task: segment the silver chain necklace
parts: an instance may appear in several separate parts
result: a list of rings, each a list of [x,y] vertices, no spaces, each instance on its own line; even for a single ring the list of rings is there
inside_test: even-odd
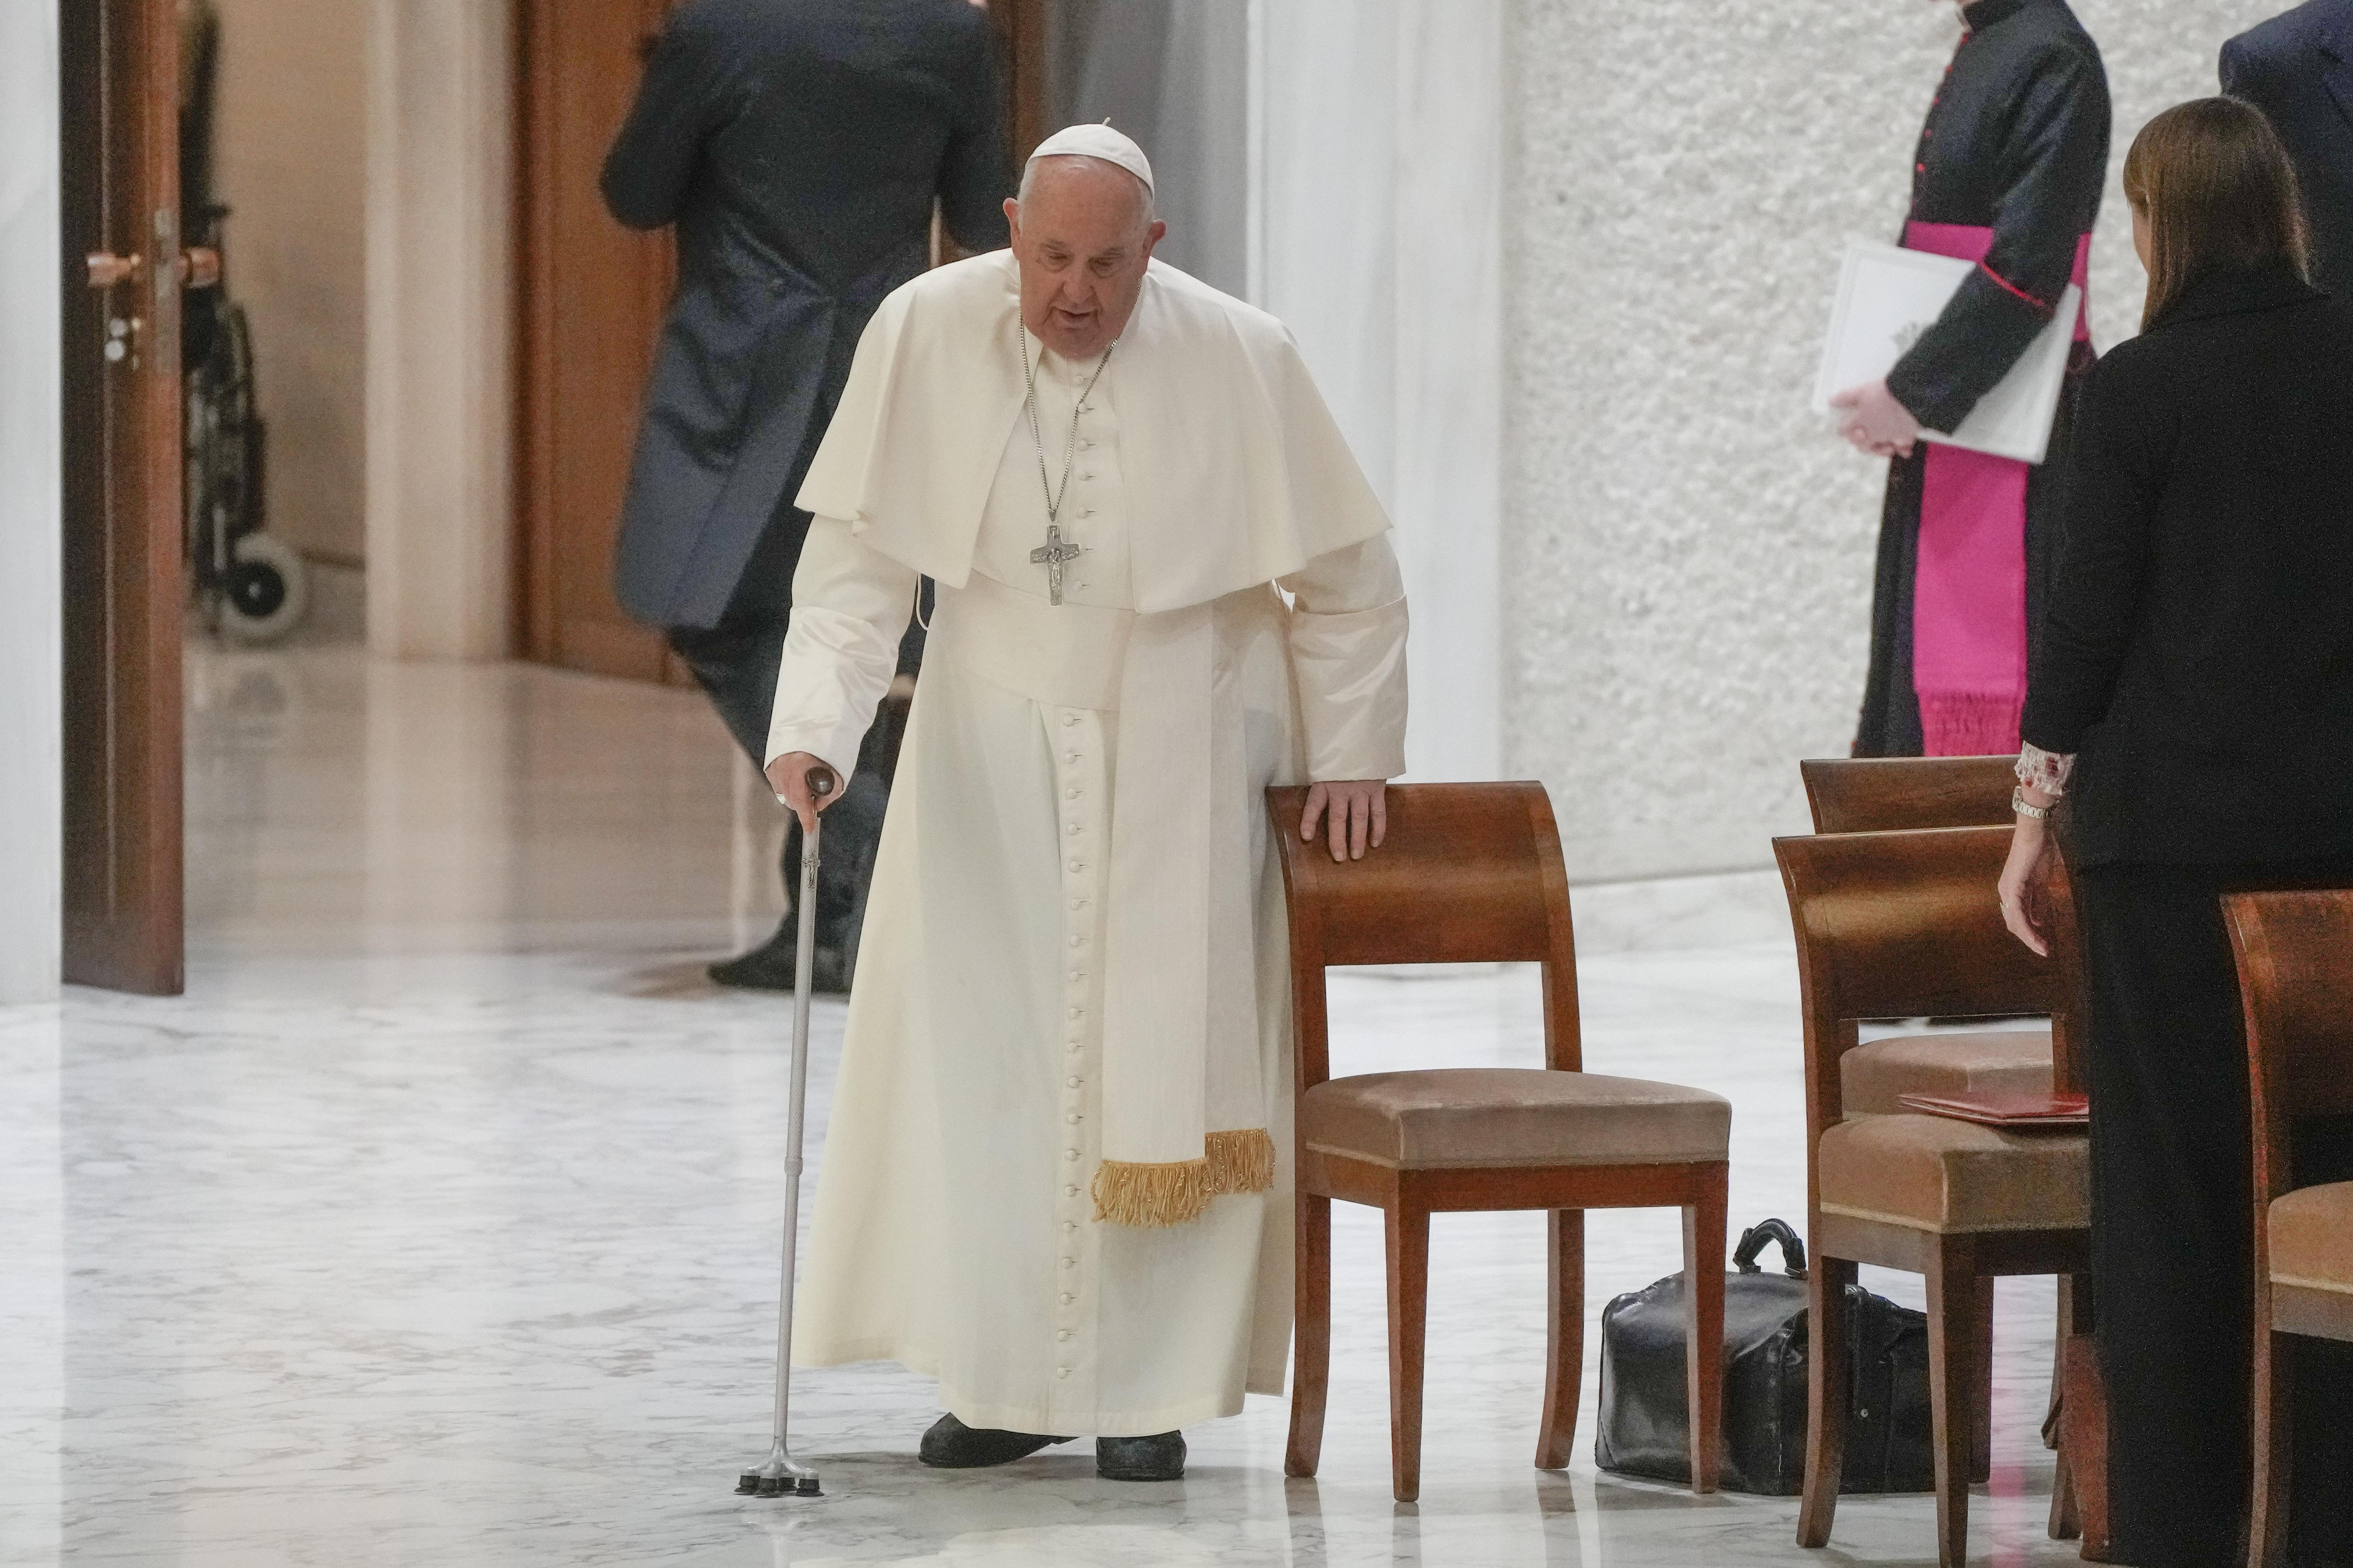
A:
[[[1115,337],[1103,352],[1092,375],[1074,399],[1071,430],[1066,447],[1065,466],[1059,489],[1050,480],[1039,425],[1034,374],[1028,350],[1028,331],[1018,326],[1027,392],[1025,409],[1033,437],[1049,523],[1046,544],[1030,552],[1030,561],[1048,569],[1050,604],[1062,604],[1064,567],[1082,552],[1077,545],[1064,542],[1059,528],[1059,518],[1074,463],[1081,413],[1104,371],[1119,340]]]

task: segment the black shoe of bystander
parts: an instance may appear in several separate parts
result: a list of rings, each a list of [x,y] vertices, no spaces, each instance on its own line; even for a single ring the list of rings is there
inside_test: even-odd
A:
[[[712,981],[729,987],[789,993],[794,989],[797,950],[795,934],[789,922],[766,942],[733,959],[711,964],[707,972]],[[846,956],[839,948],[819,943],[813,952],[812,984],[816,993],[845,994],[850,986]]]

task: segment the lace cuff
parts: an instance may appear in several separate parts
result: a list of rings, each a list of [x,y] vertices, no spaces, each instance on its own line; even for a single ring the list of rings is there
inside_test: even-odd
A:
[[[2054,798],[2063,796],[2075,762],[2074,753],[2061,754],[2052,753],[2029,743],[2023,745],[2015,770],[2015,775],[2021,788],[2031,788]]]

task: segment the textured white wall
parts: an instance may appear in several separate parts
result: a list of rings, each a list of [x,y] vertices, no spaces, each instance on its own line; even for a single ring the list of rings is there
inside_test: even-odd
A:
[[[59,332],[61,324],[57,13],[50,5],[17,3],[0,7],[0,1005],[54,999],[59,977],[61,797]]]
[[[1503,563],[1505,767],[1551,785],[1574,878],[1588,881],[1767,866],[1770,835],[1805,827],[1797,760],[1846,752],[1865,668],[1871,574],[1884,468],[1838,446],[1805,406],[1844,237],[1894,237],[1904,215],[1911,146],[1958,27],[1951,6],[1917,0],[1786,0],[1744,6],[1715,0],[1517,0],[1510,47],[1514,136],[1505,211],[1509,353]],[[2214,56],[2225,37],[2280,7],[2261,0],[2080,0],[2076,10],[2104,49],[2116,105],[2115,161],[2149,114],[2214,89]],[[2112,174],[2092,278],[2095,338],[2111,345],[2137,321],[2140,285]]]

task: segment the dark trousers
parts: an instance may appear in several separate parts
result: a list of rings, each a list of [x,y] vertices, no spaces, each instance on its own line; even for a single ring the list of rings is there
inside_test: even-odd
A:
[[[760,541],[719,624],[710,628],[670,627],[667,635],[670,647],[691,669],[737,743],[758,769],[764,762],[785,637],[789,625],[792,580],[810,518],[807,513],[782,507]],[[842,797],[824,812],[825,847],[818,872],[815,937],[818,944],[853,956],[887,802],[879,753],[884,728],[871,728]],[[787,904],[795,903],[799,887],[802,837],[797,819],[789,819],[780,868]],[[923,631],[912,624],[901,652],[900,671],[913,675],[920,662]],[[779,936],[789,941],[790,916]]]
[[[2089,978],[2093,1278],[2101,1363],[2108,1400],[2111,1561],[2147,1568],[2235,1566],[2250,1498],[2253,1173],[2249,1069],[2235,969],[2218,900],[2226,888],[2353,879],[2353,862],[2253,868],[2143,865],[2090,867],[2077,877]],[[2304,1565],[2353,1563],[2353,1363],[2339,1347],[2296,1341],[2295,1560]],[[2334,1128],[2313,1128],[2296,1150],[2300,1181],[2353,1178],[2353,1143]]]

